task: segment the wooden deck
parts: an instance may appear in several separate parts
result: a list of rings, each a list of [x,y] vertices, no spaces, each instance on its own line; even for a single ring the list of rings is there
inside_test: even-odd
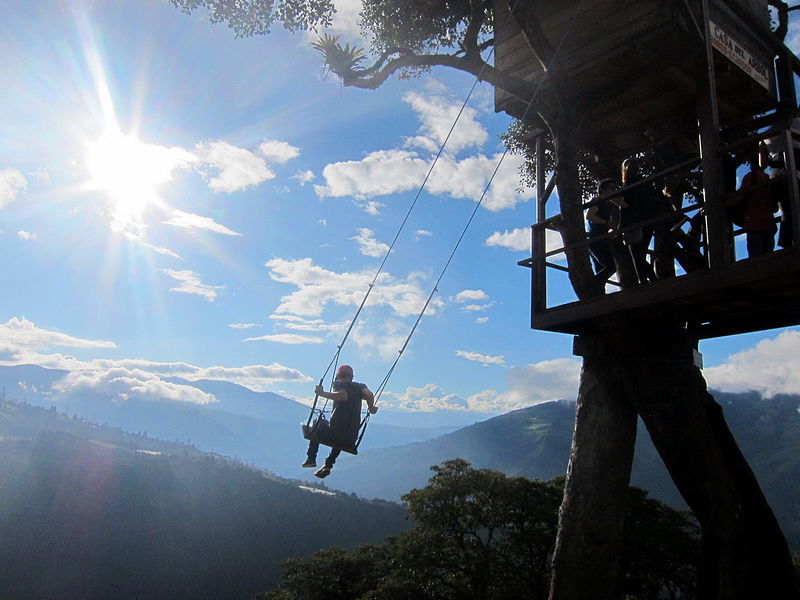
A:
[[[700,271],[602,296],[588,301],[567,303],[532,314],[532,327],[536,329],[573,334],[579,334],[592,330],[594,321],[608,315],[623,312],[649,320],[659,313],[678,317],[699,325],[698,338],[703,339],[789,326],[800,325],[800,253],[794,248],[736,262],[722,269]]]

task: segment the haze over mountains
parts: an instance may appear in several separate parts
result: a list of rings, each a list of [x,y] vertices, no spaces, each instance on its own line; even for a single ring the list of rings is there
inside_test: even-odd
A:
[[[64,373],[30,366],[0,367],[0,385],[5,386],[8,394],[42,406],[54,405],[73,414],[168,440],[190,441],[200,449],[231,456],[279,475],[314,480],[310,470],[299,469],[307,445],[300,435],[298,424],[308,417],[308,408],[275,394],[253,392],[235,384],[216,381],[181,382],[214,394],[219,402],[202,406],[187,403],[147,401],[133,397],[123,400],[85,391],[57,394],[47,390]],[[430,475],[429,466],[460,456],[480,468],[491,468],[510,474],[546,479],[565,473],[574,422],[575,402],[563,401],[538,405],[475,423],[486,415],[464,415],[473,424],[462,428],[394,427],[385,423],[395,417],[387,411],[372,421],[358,458],[343,454],[325,485],[368,498],[380,498],[396,501],[411,488],[424,486]],[[764,401],[756,394],[716,394],[731,428],[757,476],[793,547],[800,547],[800,412],[800,396],[780,396]],[[631,484],[650,490],[654,497],[677,507],[685,506],[649,439],[645,427],[640,426]]]
[[[216,600],[248,597],[277,585],[281,562],[290,557],[307,555],[332,545],[350,548],[363,542],[379,542],[409,526],[401,506],[383,502],[366,502],[353,497],[301,485],[177,443],[169,443],[94,424],[47,409],[0,400],[0,589],[0,597],[45,600],[63,598],[141,600],[185,598]]]
[[[191,382],[177,378],[167,378],[173,382],[188,385],[213,395],[217,401],[203,405],[176,401],[155,401],[132,394],[124,398],[108,392],[107,388],[87,386],[64,390],[54,386],[68,372],[31,365],[0,366],[0,384],[8,398],[46,407],[54,406],[60,411],[80,416],[98,423],[105,423],[135,433],[141,432],[160,439],[190,442],[203,450],[232,457],[282,476],[314,479],[312,473],[296,468],[304,458],[307,444],[300,435],[300,424],[307,420],[310,410],[304,405],[270,392],[256,392],[231,382],[204,380]],[[386,411],[370,423],[370,435],[365,438],[361,449],[404,444],[431,438],[455,430],[461,425],[485,418],[485,414],[472,412],[450,416],[446,425],[440,415],[428,413],[421,419],[404,418],[406,426],[391,424],[399,416]]]

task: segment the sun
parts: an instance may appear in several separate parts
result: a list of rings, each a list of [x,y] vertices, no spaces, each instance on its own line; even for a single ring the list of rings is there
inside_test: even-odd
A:
[[[151,206],[162,207],[163,203],[158,193],[158,187],[172,179],[172,172],[177,167],[184,166],[191,156],[180,148],[171,148],[141,141],[135,134],[124,134],[115,127],[111,127],[95,140],[87,144],[86,164],[89,175],[88,189],[105,192],[110,200],[112,216],[115,228],[126,230],[141,224],[145,210]]]

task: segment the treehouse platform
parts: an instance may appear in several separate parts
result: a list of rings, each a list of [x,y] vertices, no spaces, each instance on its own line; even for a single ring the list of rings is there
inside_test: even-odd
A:
[[[800,62],[770,29],[770,16],[766,0],[603,0],[576,2],[545,0],[534,3],[496,3],[495,34],[497,68],[537,85],[539,94],[534,106],[567,107],[581,121],[569,130],[582,154],[593,156],[596,176],[618,178],[622,159],[657,154],[660,164],[644,177],[660,190],[666,181],[684,178],[698,183],[687,207],[680,206],[684,224],[671,229],[685,236],[688,222],[703,230],[695,243],[702,265],[687,272],[674,261],[675,275],[654,281],[622,286],[618,275],[607,283],[604,293],[579,300],[572,290],[576,272],[591,273],[583,222],[569,221],[550,200],[558,174],[544,172],[544,138],[548,136],[546,118],[539,119],[529,111],[526,99],[496,91],[496,108],[540,128],[530,143],[535,149],[537,192],[536,222],[532,227],[532,256],[518,263],[532,270],[531,326],[535,329],[574,334],[590,333],[608,316],[623,314],[633,319],[679,318],[701,339],[800,325],[800,191],[800,126],[795,83],[800,71]],[[790,242],[760,256],[748,257],[744,242],[747,233],[733,224],[735,207],[746,202],[746,195],[729,184],[749,171],[746,161],[760,154],[760,165],[772,167],[769,193],[781,198],[780,227],[785,228]],[[585,240],[569,245],[556,241],[569,229]],[[583,210],[598,203],[583,199]]]

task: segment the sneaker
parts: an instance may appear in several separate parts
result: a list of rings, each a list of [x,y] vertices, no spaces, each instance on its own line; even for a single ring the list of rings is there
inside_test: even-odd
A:
[[[323,466],[314,473],[315,476],[322,479],[323,478],[327,477],[330,473],[331,472],[331,468],[327,466]]]
[[[313,468],[317,466],[316,463],[315,459],[311,458],[307,458],[305,462],[301,465],[301,467],[306,468]]]

